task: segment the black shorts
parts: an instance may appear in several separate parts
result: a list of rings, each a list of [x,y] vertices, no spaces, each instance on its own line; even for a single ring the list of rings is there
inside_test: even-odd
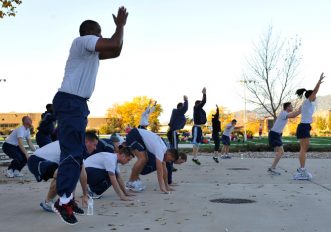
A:
[[[134,128],[127,134],[126,139],[126,145],[134,150],[137,150],[141,152],[146,150],[146,147],[140,134],[138,130],[139,129]]]
[[[283,145],[282,140],[282,134],[272,131],[270,131],[268,137],[269,145],[273,148],[277,147],[281,147]]]
[[[309,138],[311,137],[310,133],[311,127],[311,125],[307,123],[300,123],[297,128],[296,135],[298,140],[299,139]]]
[[[222,135],[221,140],[222,140],[222,144],[225,145],[229,146],[230,144],[230,137],[225,135]]]

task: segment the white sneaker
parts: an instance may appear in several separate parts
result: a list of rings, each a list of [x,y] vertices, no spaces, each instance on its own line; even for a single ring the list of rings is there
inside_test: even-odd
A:
[[[46,211],[49,212],[54,212],[52,208],[52,204],[54,204],[52,201],[48,202],[44,201],[40,203],[41,208]]]
[[[133,182],[130,181],[126,183],[126,188],[132,191],[137,192],[141,192],[145,189],[142,187],[141,186],[141,182],[137,181],[133,181]]]
[[[12,169],[8,169],[6,172],[6,176],[9,178],[14,178],[14,174]]]
[[[293,179],[296,180],[311,180],[312,178],[312,174],[308,172],[305,168],[298,168],[296,173],[294,174]]]
[[[139,179],[137,180],[136,181],[136,182],[139,188],[142,188],[143,190],[147,187],[146,186],[145,187],[140,179]]]
[[[14,177],[23,177],[24,176],[20,171],[16,170],[14,170],[13,175],[14,173]]]

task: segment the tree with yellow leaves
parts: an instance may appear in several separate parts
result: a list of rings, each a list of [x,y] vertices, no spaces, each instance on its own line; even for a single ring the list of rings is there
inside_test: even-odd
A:
[[[150,102],[151,101],[155,101],[145,96],[138,96],[140,97],[135,97],[129,102],[125,102],[122,104],[115,104],[110,108],[108,109],[107,113],[108,123],[110,128],[116,129],[116,131],[111,132],[119,132],[123,131],[128,124],[132,127],[137,127],[139,124],[141,116]],[[154,132],[158,132],[160,125],[158,118],[163,110],[160,104],[155,104],[155,110],[151,114],[149,118],[149,128]],[[116,123],[116,125],[112,124]]]
[[[22,3],[22,1],[20,0],[0,0],[1,7],[0,10],[0,18],[2,18],[6,16],[16,16],[16,7]]]

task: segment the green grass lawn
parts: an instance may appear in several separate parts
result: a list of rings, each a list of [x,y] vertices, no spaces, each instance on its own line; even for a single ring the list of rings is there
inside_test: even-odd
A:
[[[310,140],[310,145],[313,146],[331,146],[331,137],[312,137]],[[268,145],[268,138],[263,136],[261,140],[259,139],[248,140],[247,143],[254,144],[263,144]],[[296,137],[284,137],[282,138],[283,144],[298,144],[299,142]]]
[[[241,142],[233,141],[231,143],[231,150],[236,151],[272,151],[272,148],[270,148],[267,137],[263,137],[260,139],[256,138],[252,140],[247,140],[244,144],[241,139]],[[310,146],[309,151],[331,151],[331,137],[312,137],[310,141]],[[288,151],[299,151],[299,142],[296,137],[289,137],[287,136],[282,138],[282,139],[284,145],[284,149]],[[212,140],[210,144],[201,144],[200,147],[206,151],[212,151],[214,144]],[[189,144],[189,142],[181,142],[181,144]]]

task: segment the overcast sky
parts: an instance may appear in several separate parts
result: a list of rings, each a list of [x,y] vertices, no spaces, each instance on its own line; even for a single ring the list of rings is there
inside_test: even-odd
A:
[[[207,103],[205,107],[207,112],[217,104],[224,106],[233,111],[245,108],[241,96],[244,88],[238,84],[246,64],[245,60],[253,53],[253,46],[271,24],[274,28],[274,32],[284,38],[291,38],[297,36],[302,39],[302,53],[303,57],[298,78],[301,83],[300,87],[313,88],[323,70],[328,77],[320,90],[319,96],[330,94],[331,84],[331,68],[329,55],[331,50],[331,1],[312,0],[231,0],[206,0],[202,1],[174,0],[141,0],[121,1],[99,0],[94,1],[86,0],[75,1],[53,0],[44,1],[26,0],[17,9],[18,13],[15,18],[7,18],[0,20],[0,79],[7,79],[6,83],[0,82],[0,112],[41,112],[52,99],[62,81],[66,59],[72,40],[77,37],[80,23],[86,19],[92,19],[98,21],[102,28],[103,37],[111,37],[115,28],[111,13],[116,13],[119,6],[124,5],[130,11],[125,32],[125,39],[121,57],[115,60],[101,61],[95,90],[89,102],[90,111],[92,116],[104,116],[107,108],[113,104],[131,100],[135,96],[143,95],[154,98],[163,106],[164,112],[161,116],[161,121],[168,121],[172,109],[184,94],[188,95],[190,103],[188,114],[192,115],[193,101],[202,98],[201,89],[207,86]]]

